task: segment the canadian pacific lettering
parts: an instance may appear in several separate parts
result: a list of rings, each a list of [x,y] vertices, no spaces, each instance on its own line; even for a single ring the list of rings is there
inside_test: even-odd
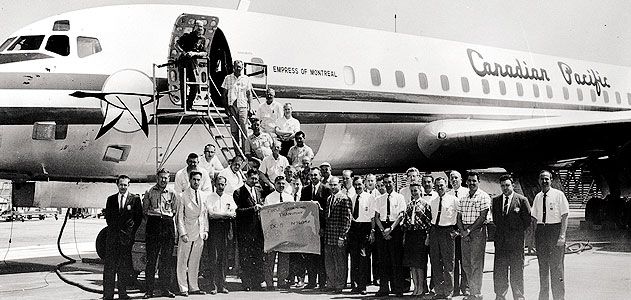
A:
[[[516,63],[515,65],[505,64],[503,65],[499,63],[485,61],[483,56],[478,51],[471,49],[467,49],[468,58],[473,69],[479,76],[483,77],[487,75],[492,76],[499,76],[504,77],[528,79],[544,81],[550,81],[546,69],[542,68],[529,67],[525,61],[520,61],[519,59],[515,59]],[[474,60],[474,54],[479,59]]]
[[[558,64],[564,79],[568,85],[572,85],[573,81],[580,85],[588,85],[594,86],[598,95],[600,96],[602,87],[611,87],[607,82],[607,77],[601,77],[598,72],[591,69],[587,70],[587,73],[582,74],[573,72],[572,68],[567,64],[563,62],[559,61]]]

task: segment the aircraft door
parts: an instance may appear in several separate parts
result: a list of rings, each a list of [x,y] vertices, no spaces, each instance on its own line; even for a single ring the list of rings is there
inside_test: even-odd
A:
[[[180,107],[190,93],[192,89],[196,89],[193,105],[201,105],[205,107],[210,99],[219,104],[221,84],[226,75],[232,72],[231,56],[228,44],[222,31],[217,27],[219,21],[217,17],[191,14],[182,14],[176,19],[170,42],[168,60],[175,63],[168,65],[167,75],[168,90],[173,92],[168,94],[172,103]],[[190,58],[186,64],[183,53],[188,50],[182,48],[182,43],[177,44],[184,35],[190,35],[194,28],[196,21],[201,21],[204,30],[202,37],[204,41],[203,49],[207,56],[194,59],[192,64]],[[199,84],[185,84],[184,72],[194,73],[186,75],[189,82],[193,81]]]

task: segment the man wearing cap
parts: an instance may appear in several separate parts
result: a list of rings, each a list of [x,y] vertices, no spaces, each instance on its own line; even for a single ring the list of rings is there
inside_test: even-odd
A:
[[[322,177],[322,178],[321,182],[326,185],[328,185],[328,181],[331,176],[331,172],[332,168],[330,163],[328,162],[323,162],[319,166]]]
[[[205,30],[203,21],[196,20],[192,31],[184,34],[179,38],[176,44],[176,48],[182,53],[179,58],[179,67],[180,77],[185,70],[186,73],[186,81],[192,82],[196,82],[197,64],[197,58],[206,56],[208,54],[205,51],[207,40],[203,35]],[[186,110],[190,110],[199,90],[199,85],[191,85],[189,89],[190,90],[186,100]],[[181,87],[185,89],[186,85],[182,84]]]
[[[252,86],[249,77],[242,73],[244,65],[242,61],[236,60],[233,64],[233,73],[225,77],[224,81],[222,85],[223,91],[223,97],[227,108],[233,116],[235,118],[230,118],[231,131],[235,139],[239,145],[244,145],[244,140],[247,135],[247,128],[246,128],[248,116],[251,108],[252,90]],[[242,136],[239,130],[240,130],[243,134]]]
[[[282,106],[279,102],[275,100],[275,90],[269,87],[266,92],[266,102],[260,105],[258,109],[257,116],[261,122],[261,130],[275,137],[275,132],[276,122],[279,118],[283,116],[283,110]]]

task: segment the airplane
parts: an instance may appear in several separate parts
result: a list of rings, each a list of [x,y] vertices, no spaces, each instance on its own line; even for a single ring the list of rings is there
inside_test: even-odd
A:
[[[142,4],[99,7],[68,12],[43,19],[14,32],[0,47],[0,177],[14,181],[14,205],[50,207],[102,207],[117,174],[128,174],[136,184],[131,187],[141,191],[153,182],[157,160],[174,173],[183,166],[188,152],[199,152],[212,141],[203,125],[192,126],[176,154],[164,161],[165,145],[177,127],[174,119],[156,125],[155,110],[177,109],[180,103],[172,96],[161,97],[157,108],[152,101],[154,78],[159,91],[171,90],[168,68],[152,68],[173,59],[172,49],[178,33],[191,23],[180,24],[183,15],[201,18],[215,34],[209,71],[217,86],[231,70],[231,59],[252,63],[251,72],[263,64],[268,72],[250,77],[255,88],[274,87],[279,103],[291,103],[307,142],[315,151],[314,163],[328,161],[338,170],[351,169],[357,172],[400,172],[413,165],[425,170],[439,170],[496,167],[524,171],[582,157],[609,173],[609,187],[630,191],[619,180],[630,176],[622,167],[629,159],[629,131],[631,127],[631,69],[626,67],[445,40],[243,11],[191,6]]]

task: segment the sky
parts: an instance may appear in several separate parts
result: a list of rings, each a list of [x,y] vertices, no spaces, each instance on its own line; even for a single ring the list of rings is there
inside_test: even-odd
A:
[[[631,20],[628,16],[631,11],[631,1],[619,0],[520,0],[438,0],[432,1],[420,0],[251,0],[250,11],[388,31],[394,31],[396,14],[396,32],[484,45],[625,66],[631,66]],[[48,16],[68,11],[98,6],[139,3],[183,4],[227,8],[236,8],[239,0],[168,0],[154,1],[132,0],[21,0],[0,0],[0,39],[4,40],[14,31],[28,24]]]

